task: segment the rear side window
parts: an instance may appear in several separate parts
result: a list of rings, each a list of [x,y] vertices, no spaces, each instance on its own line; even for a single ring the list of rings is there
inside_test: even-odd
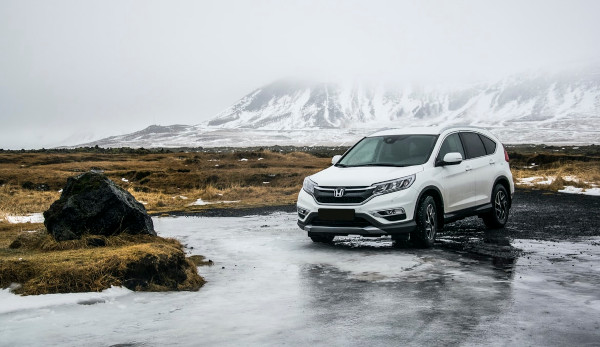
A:
[[[487,155],[486,154],[486,150],[483,143],[478,134],[471,132],[461,132],[460,137],[465,148],[467,159],[475,158]]]
[[[465,155],[461,141],[457,132],[448,136],[444,141],[441,146],[437,159],[437,161],[441,161],[447,153],[456,152],[460,153],[465,160]]]
[[[495,152],[496,148],[496,142],[484,135],[479,134],[479,136],[481,139],[483,143],[487,154],[492,154]]]

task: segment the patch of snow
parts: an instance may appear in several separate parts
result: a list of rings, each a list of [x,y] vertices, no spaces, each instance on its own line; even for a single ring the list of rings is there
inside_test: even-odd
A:
[[[557,178],[549,176],[551,177],[546,177],[546,180],[542,181],[535,182],[535,184],[544,185],[548,185],[552,184],[555,180]]]
[[[57,192],[62,193],[63,191],[63,189],[61,189]]]
[[[13,224],[22,223],[42,223],[44,222],[44,218],[42,213],[35,213],[31,214],[22,216],[13,216],[9,215],[5,217],[6,221],[9,223]]]
[[[559,189],[558,192],[565,193],[577,194],[581,194],[583,192],[583,188],[579,188],[571,186],[565,186],[565,188],[563,189]]]
[[[258,158],[258,161],[263,160],[265,159],[261,157],[262,158]]]
[[[52,294],[25,296],[19,296],[10,292],[10,289],[4,289],[0,290],[0,314],[12,312],[70,305],[88,302],[92,302],[103,303],[108,301],[112,301],[116,298],[125,296],[133,292],[128,289],[119,287],[112,287],[99,293],[93,292],[62,294]]]
[[[144,201],[139,200],[138,202],[139,202],[144,205],[147,205],[148,203]]]
[[[271,182],[265,181],[261,183],[265,184],[269,184]]]
[[[565,188],[560,190],[558,190],[558,192],[565,193],[576,194],[589,195],[596,196],[600,196],[600,188],[589,188],[587,189],[574,187],[572,186],[565,186]]]
[[[120,179],[124,182],[129,182],[129,180],[125,178]]]
[[[247,158],[243,158],[238,161],[248,161],[248,159]]]
[[[566,176],[563,176],[563,179],[566,181],[578,182],[581,180],[578,177],[570,175]]]
[[[533,185],[537,183],[536,181],[539,181],[544,179],[544,177],[540,176],[532,176],[534,177],[519,178],[517,179],[517,183],[523,185]]]
[[[190,206],[201,206],[210,204],[212,203],[204,201],[200,198],[199,198],[194,202],[189,205]]]
[[[583,193],[586,195],[600,196],[600,188],[589,188]]]
[[[202,206],[212,204],[218,204],[233,203],[237,203],[241,201],[242,200],[228,201],[204,201],[203,199],[199,198],[196,201],[188,205],[189,206]],[[218,194],[221,196],[222,196],[222,194]]]

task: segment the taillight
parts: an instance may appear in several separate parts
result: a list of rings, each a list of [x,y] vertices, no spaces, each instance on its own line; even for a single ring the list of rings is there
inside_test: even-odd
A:
[[[504,154],[506,162],[509,162],[509,157],[508,153],[504,147],[503,145],[504,150]]]

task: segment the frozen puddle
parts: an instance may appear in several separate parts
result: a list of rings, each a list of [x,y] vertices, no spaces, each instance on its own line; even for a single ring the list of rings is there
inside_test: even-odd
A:
[[[345,238],[332,245],[314,244],[296,227],[294,213],[237,218],[200,218],[194,217],[154,218],[155,226],[161,236],[174,237],[187,244],[189,254],[201,254],[214,261],[215,266],[198,268],[208,282],[199,292],[153,293],[137,293],[115,287],[102,293],[67,294],[36,297],[17,297],[5,290],[0,292],[0,345],[73,345],[105,346],[116,344],[206,346],[272,345],[450,345],[581,345],[597,343],[600,338],[600,270],[596,265],[600,259],[600,239],[571,242],[514,241],[513,245],[524,252],[511,269],[495,268],[490,259],[478,260],[470,256],[437,248],[432,250],[393,249],[389,240],[381,239],[370,241],[358,238]]]

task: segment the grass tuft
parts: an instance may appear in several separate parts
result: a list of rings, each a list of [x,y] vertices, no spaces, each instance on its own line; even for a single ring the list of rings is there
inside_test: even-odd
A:
[[[55,293],[99,291],[115,286],[124,286],[133,290],[156,291],[179,290],[198,290],[204,283],[204,279],[198,275],[196,266],[193,261],[185,257],[183,247],[177,240],[146,235],[128,235],[108,236],[86,235],[79,240],[57,242],[44,230],[26,232],[6,229],[0,231],[0,287],[5,288],[14,283],[21,284],[13,292],[28,295]],[[102,241],[103,246],[98,246],[98,240]]]

